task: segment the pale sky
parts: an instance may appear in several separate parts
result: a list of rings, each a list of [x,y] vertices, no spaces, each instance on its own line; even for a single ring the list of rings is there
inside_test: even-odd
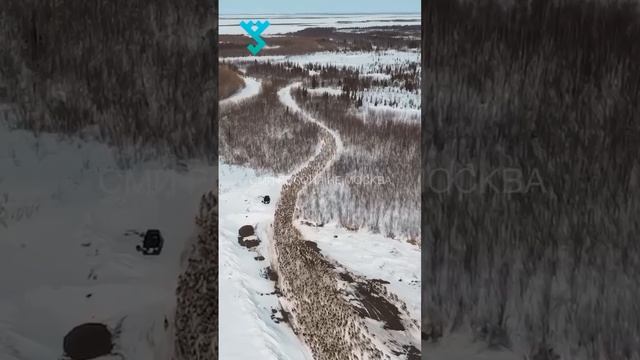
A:
[[[219,0],[219,14],[281,14],[304,13],[389,13],[410,12],[419,13],[421,8],[420,0]]]

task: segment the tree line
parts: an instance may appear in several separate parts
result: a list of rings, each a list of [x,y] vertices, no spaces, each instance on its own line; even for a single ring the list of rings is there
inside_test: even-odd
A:
[[[214,159],[217,151],[215,118],[217,96],[216,87],[217,55],[215,45],[217,41],[215,3],[203,0],[190,0],[176,4],[169,1],[136,0],[132,1],[25,0],[8,2],[0,12],[3,46],[0,50],[0,72],[11,92],[11,97],[21,110],[19,126],[37,132],[53,132],[77,135],[82,129],[95,128],[98,139],[123,149],[150,147],[159,153],[167,153],[181,158],[196,157]]]

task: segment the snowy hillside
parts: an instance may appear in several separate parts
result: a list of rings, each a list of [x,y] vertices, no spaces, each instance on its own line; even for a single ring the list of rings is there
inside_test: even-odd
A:
[[[391,239],[379,234],[374,234],[364,230],[358,231],[351,231],[334,224],[325,224],[321,227],[309,226],[299,222],[297,226],[308,240],[314,241],[325,255],[341,264],[353,273],[372,279],[380,279],[390,282],[386,286],[403,301],[407,304],[409,311],[414,319],[420,319],[420,295],[421,287],[420,248],[402,241]]]
[[[279,311],[280,307],[275,291],[275,283],[264,276],[266,267],[270,265],[269,243],[276,204],[286,177],[277,177],[261,174],[249,168],[224,164],[220,164],[219,170],[220,188],[220,242],[219,246],[220,262],[219,292],[220,310],[220,328],[225,330],[220,333],[220,359],[245,359],[256,358],[265,359],[300,360],[311,358],[303,343],[298,339],[287,323],[274,321],[273,310]],[[250,250],[238,244],[238,228],[247,224],[255,227],[257,235],[261,242],[257,247]],[[261,203],[260,196],[268,195],[272,198],[270,204]],[[260,256],[265,259],[256,260]],[[276,313],[279,318],[282,313]]]
[[[136,164],[127,170],[119,169],[114,151],[106,145],[77,139],[67,139],[51,134],[42,134],[38,139],[29,132],[9,129],[4,122],[0,122],[0,284],[0,360],[50,360],[62,357],[62,339],[74,326],[87,322],[102,322],[113,328],[121,324],[121,334],[114,350],[129,359],[146,360],[170,359],[172,352],[172,330],[176,280],[181,268],[181,257],[185,244],[195,233],[194,217],[202,194],[211,189],[214,168],[197,162],[179,164],[157,161]],[[165,240],[164,251],[158,256],[142,256],[134,247],[142,241],[138,234],[150,228],[160,229]]]
[[[292,175],[310,166],[309,158],[288,174],[276,176],[265,170],[259,171],[243,166],[221,163],[219,168],[220,214],[219,246],[220,260],[220,329],[220,354],[222,358],[241,359],[253,357],[257,354],[266,359],[312,359],[310,349],[317,351],[318,342],[309,343],[308,328],[300,326],[311,317],[300,314],[297,293],[281,286],[291,283],[288,276],[295,275],[278,266],[287,260],[273,258],[276,245],[274,241],[274,223],[276,204],[280,202],[281,191]],[[349,305],[353,302],[371,305],[350,290],[370,281],[386,288],[393,303],[406,304],[397,316],[384,319],[399,327],[391,330],[376,318],[363,322],[363,331],[379,352],[401,359],[414,359],[420,342],[419,327],[420,311],[419,292],[420,287],[419,248],[414,245],[364,231],[354,232],[337,226],[312,227],[300,223],[296,224],[308,240],[316,243],[328,261],[335,265],[334,277],[343,276],[336,286],[347,298]],[[290,109],[302,111],[291,94],[291,85],[278,91],[279,100]],[[248,244],[238,239],[240,228],[247,226],[255,229],[258,243]],[[321,129],[327,129],[307,113],[301,112],[302,117],[309,122],[317,123]],[[329,129],[336,141],[338,151],[343,149],[337,133]],[[263,196],[270,196],[270,201],[267,205],[261,201]],[[321,149],[327,149],[318,145],[315,155],[320,156]],[[380,298],[381,304],[387,304],[394,309],[398,309]],[[328,291],[327,297],[336,296]],[[357,284],[350,274],[357,278]],[[330,330],[331,324],[324,324]]]
[[[220,333],[220,359],[246,359],[260,354],[260,359],[311,359],[306,346],[294,333],[287,323],[278,321],[282,316],[279,298],[274,293],[276,284],[265,276],[265,269],[272,263],[269,252],[275,208],[282,185],[286,182],[287,176],[274,176],[265,174],[246,167],[220,164],[219,172],[220,186],[220,286],[219,290],[220,306],[220,328],[225,330]],[[420,249],[403,242],[364,232],[353,232],[336,226],[310,227],[299,223],[298,226],[308,240],[315,241],[325,255],[351,272],[372,279],[388,281],[387,287],[407,304],[409,311],[417,322],[420,317]],[[245,224],[256,227],[256,233],[261,242],[256,248],[248,249],[238,243],[238,229]],[[269,195],[271,199],[270,205],[261,203],[260,196]],[[412,334],[419,344],[418,334]]]
[[[221,115],[221,129],[220,202],[219,252],[220,256],[220,356],[225,359],[263,358],[268,359],[418,359],[420,355],[420,246],[418,217],[403,215],[416,214],[418,173],[404,171],[403,165],[415,163],[416,123],[388,121],[413,117],[386,113],[391,110],[406,113],[419,109],[419,96],[414,96],[420,80],[420,52],[392,50],[362,51],[350,50],[292,55],[224,57],[220,60],[245,71],[246,75],[262,81],[262,90],[243,106],[224,106]],[[370,175],[370,170],[392,186],[375,192],[345,175]],[[395,165],[399,153],[406,160],[402,166],[387,167],[387,155]],[[321,186],[325,181],[348,190],[350,197],[334,188]],[[376,109],[376,98],[380,101],[389,108]],[[268,205],[261,201],[265,195],[271,196]],[[380,173],[379,168],[389,168],[391,174]],[[364,121],[358,115],[371,116]]]

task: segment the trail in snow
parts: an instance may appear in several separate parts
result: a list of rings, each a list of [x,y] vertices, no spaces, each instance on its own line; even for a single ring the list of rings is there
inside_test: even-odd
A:
[[[312,360],[313,356],[301,334],[296,335],[289,324],[275,321],[272,316],[282,317],[281,309],[290,310],[290,305],[286,299],[276,296],[274,282],[263,276],[266,267],[276,263],[273,252],[273,236],[276,205],[279,201],[283,185],[292,177],[307,168],[312,161],[322,154],[327,144],[331,143],[332,151],[342,146],[339,135],[319,123],[322,129],[328,131],[323,142],[318,145],[316,153],[288,175],[271,175],[246,167],[221,163],[219,169],[220,212],[219,249],[220,258],[219,301],[220,314],[219,327],[225,330],[219,334],[220,358],[231,359],[260,358],[272,360]],[[358,232],[358,240],[354,240],[344,229],[335,228],[331,235],[313,232],[322,228],[304,229],[310,240],[316,240],[325,253],[324,244],[330,240],[318,238],[338,234],[343,241],[353,240],[366,247],[359,250],[353,250],[354,243],[339,247],[334,242],[328,247],[326,254],[337,261],[344,262],[348,269],[357,269],[359,273],[367,277],[392,281],[396,278],[403,281],[388,287],[409,305],[410,311],[418,308],[412,303],[419,298],[419,284],[411,281],[419,275],[419,250],[414,252],[408,246],[399,248],[400,243],[383,237],[375,238],[366,233]],[[238,229],[244,225],[253,225],[261,242],[256,248],[248,249],[237,244]],[[300,83],[295,83],[279,92],[280,99],[291,109],[298,112],[307,121],[316,121],[301,109],[292,97],[290,91]],[[380,256],[379,260],[365,266],[360,258],[352,258],[348,255],[363,250],[375,251],[372,257]],[[394,258],[406,256],[410,266],[398,267]],[[271,197],[271,204],[263,204],[260,197],[266,195]],[[350,337],[346,334],[340,334],[340,338]],[[327,167],[334,157],[327,159]],[[419,312],[414,317],[413,312],[411,318],[419,318]],[[261,255],[265,260],[257,260]],[[332,132],[336,137],[329,136]]]
[[[327,162],[327,166],[336,160],[338,155],[343,150],[343,145],[340,137],[338,133],[330,128],[310,115],[299,106],[291,94],[291,90],[300,86],[302,82],[295,82],[279,90],[278,93],[279,100],[287,107],[293,111],[298,113],[306,120],[314,123],[329,133],[334,139],[336,143],[336,154]]]
[[[259,94],[261,90],[261,82],[257,79],[250,77],[244,76],[243,79],[246,85],[240,90],[234,94],[227,98],[219,101],[219,106],[226,106],[231,104],[235,104]]]
[[[299,192],[324,171],[337,159],[343,147],[339,134],[303,110],[296,102],[291,94],[291,90],[301,85],[298,81],[278,91],[279,100],[287,107],[301,116],[306,120],[314,123],[325,131],[320,152],[310,159],[308,163],[288,180],[281,193],[276,210],[271,248],[273,261],[279,275],[278,283],[283,291],[283,297],[279,300],[287,310],[293,313],[293,326],[302,336],[306,344],[317,358],[334,357],[338,353],[358,354],[360,359],[379,358],[384,354],[397,356],[402,355],[389,347],[391,343],[401,347],[411,359],[415,358],[414,345],[419,346],[419,327],[416,320],[410,320],[404,324],[407,332],[393,334],[383,329],[379,322],[359,318],[342,293],[354,295],[350,286],[342,281],[353,282],[352,280],[339,281],[333,266],[326,262],[321,254],[315,252],[314,245],[309,245],[293,222]],[[316,286],[308,287],[313,282]]]
[[[272,262],[270,250],[275,209],[280,196],[281,189],[288,177],[268,175],[246,167],[221,163],[219,167],[220,218],[219,239],[220,268],[219,287],[220,328],[225,330],[220,333],[219,343],[220,358],[229,359],[240,359],[253,358],[287,360],[313,360],[312,355],[287,323],[274,321],[272,316],[281,317],[280,306],[274,282],[262,275]],[[242,225],[252,225],[262,243],[250,250],[239,245],[237,240],[238,230]],[[268,194],[271,198],[271,204],[263,204],[259,198]],[[305,167],[304,163],[291,173],[294,173]],[[261,256],[264,260],[255,260]]]
[[[253,358],[287,360],[312,360],[313,356],[288,323],[274,321],[273,317],[282,317],[281,307],[274,282],[264,277],[265,270],[272,262],[270,250],[275,209],[280,196],[281,189],[288,177],[268,175],[246,167],[221,163],[219,167],[220,218],[219,239],[220,268],[219,287],[220,328],[225,330],[220,333],[219,343],[220,358],[237,359]],[[261,242],[257,247],[250,249],[240,246],[237,241],[238,229],[244,225],[253,225]],[[271,204],[263,204],[259,198],[268,194],[271,198]],[[291,173],[293,174],[306,166],[306,161]],[[322,147],[318,146],[316,156]],[[237,97],[230,102],[239,101]],[[253,97],[259,92],[253,91]],[[265,259],[257,260],[260,256]]]

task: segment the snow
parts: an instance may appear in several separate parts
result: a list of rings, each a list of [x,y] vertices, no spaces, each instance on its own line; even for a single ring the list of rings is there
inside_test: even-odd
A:
[[[37,138],[29,132],[10,129],[0,121],[0,282],[3,286],[0,296],[0,359],[46,360],[59,358],[62,354],[62,339],[71,328],[86,322],[103,322],[112,328],[124,318],[122,332],[115,349],[129,359],[148,360],[170,359],[173,351],[172,328],[164,329],[164,316],[171,325],[175,306],[175,289],[185,243],[195,234],[194,216],[198,208],[200,196],[213,187],[214,167],[196,161],[187,163],[178,171],[172,164],[159,160],[140,163],[127,170],[118,169],[115,151],[107,145],[75,138],[67,139],[51,134],[43,134]],[[149,228],[161,229],[166,245],[159,256],[143,256],[134,249],[141,239],[135,235],[125,236],[128,230],[144,231]]]
[[[392,239],[380,234],[375,234],[363,229],[356,231],[351,231],[332,223],[318,227],[303,225],[298,222],[297,227],[307,240],[315,241],[324,255],[336,261],[354,273],[372,279],[381,279],[391,282],[386,287],[406,303],[413,319],[420,322],[421,314],[421,252],[419,247],[402,241]]]
[[[385,110],[391,109],[410,110],[414,110],[420,113],[421,101],[421,96],[419,91],[409,91],[395,87],[373,87],[363,91],[359,91],[357,95],[362,96],[363,102],[367,107],[384,109]],[[388,104],[395,103],[395,106],[384,105],[385,101]]]
[[[380,105],[366,104],[355,113],[366,122],[369,121],[376,121],[381,118],[398,122],[413,123],[420,123],[421,119],[421,109],[409,109],[389,106],[387,105]]]
[[[321,95],[326,94],[334,96],[338,96],[342,94],[343,93],[342,89],[330,87],[320,87],[316,88],[308,88],[308,93],[315,95]]]
[[[520,360],[523,358],[507,349],[489,349],[486,344],[481,341],[474,341],[471,335],[456,333],[445,336],[436,343],[428,342],[423,342],[422,348],[423,354],[429,354],[431,359],[446,360]]]
[[[327,251],[328,258],[335,260],[342,266],[367,277],[389,281],[389,289],[407,304],[409,315],[415,324],[419,324],[421,319],[420,300],[420,249],[407,243],[403,243],[378,235],[363,231],[353,234],[346,235],[347,230],[334,225],[325,228],[303,229],[298,226],[305,238],[317,242],[320,248]],[[291,94],[291,90],[300,86],[302,82],[296,82],[282,89],[278,93],[280,101],[294,112],[298,112],[307,121],[311,121],[327,131],[335,138],[337,150],[333,159],[326,164],[327,168],[337,158],[344,148],[339,134],[301,109]],[[382,328],[379,323],[371,322],[366,326],[374,332],[380,349],[386,348],[388,343],[403,344],[411,343],[420,344],[420,339],[419,325],[410,327],[405,334],[392,333]],[[346,241],[337,240],[332,236],[339,232]],[[405,280],[407,284],[399,284]]]
[[[291,63],[295,65],[304,66],[312,64],[322,66],[331,65],[360,71],[360,76],[376,80],[389,80],[391,75],[380,72],[387,67],[396,67],[413,63],[420,64],[420,52],[414,51],[385,50],[370,52],[355,51],[339,52],[320,52],[309,54],[288,56],[284,55],[229,57],[223,59],[243,66],[253,62]],[[399,121],[416,122],[420,121],[421,111],[421,93],[419,89],[412,91],[407,91],[398,87],[390,86],[388,87],[374,87],[358,93],[363,99],[363,106],[359,113],[365,120],[377,113],[388,113],[391,118]],[[333,96],[341,94],[341,89],[328,87],[323,87],[318,89],[308,89],[311,93],[321,95],[326,92]],[[309,76],[319,75],[319,71],[309,70]],[[395,102],[394,106],[384,104],[384,100]]]
[[[407,282],[415,281],[420,279],[420,249],[412,245],[387,238],[381,235],[363,231],[359,232],[351,232],[334,224],[319,228],[298,227],[309,240],[316,241],[321,249],[327,250],[329,256],[348,268],[369,278],[380,278],[384,280],[397,276],[405,277]],[[298,87],[302,83],[296,82],[280,90],[278,94],[281,102],[293,110],[301,113],[306,120],[314,122],[332,134],[336,140],[337,146],[336,158],[344,147],[339,134],[303,111],[292,97],[291,89]],[[415,319],[420,319],[420,300],[420,285],[415,286],[408,284],[391,285],[392,290],[400,297],[406,300],[408,306]],[[346,241],[333,241],[333,236],[339,233]],[[379,261],[372,260],[379,257]],[[391,259],[390,256],[397,258]],[[383,272],[379,271],[384,268]]]
[[[219,304],[220,312],[219,325],[221,330],[219,341],[220,359],[257,359],[300,360],[312,358],[304,343],[297,337],[286,323],[276,323],[271,318],[271,309],[280,309],[277,296],[273,295],[261,295],[274,292],[274,283],[262,277],[261,273],[270,263],[269,245],[275,209],[282,185],[286,182],[288,176],[274,176],[260,173],[250,168],[221,163],[219,167],[220,221],[219,240],[220,267],[219,286]],[[255,252],[239,245],[237,239],[238,229],[245,224],[253,225],[261,242]],[[271,198],[270,204],[262,204],[259,197],[268,194]],[[259,255],[265,256],[265,261],[257,261],[253,258]]]
[[[377,118],[381,115],[389,115],[384,118],[396,121],[411,122],[419,122],[421,118],[420,100],[420,95],[415,93],[389,87],[384,89],[378,88],[373,88],[358,92],[358,95],[363,97],[363,106],[356,111],[357,115],[366,121]],[[320,96],[327,94],[333,96],[338,96],[343,93],[342,89],[335,87],[319,87],[317,88],[307,88],[308,92],[313,95]],[[388,101],[395,101],[397,106],[384,105],[385,98]],[[375,104],[376,100],[382,103]]]
[[[283,55],[249,56],[235,57],[225,57],[224,60],[240,63],[245,63],[257,61],[262,62],[282,63],[287,62],[302,66],[309,64],[330,65],[360,70],[362,74],[378,74],[383,67],[401,64],[416,63],[420,64],[420,51],[414,51],[384,50],[371,52],[357,51],[329,51],[300,55],[293,55],[289,56]]]
[[[369,78],[373,80],[389,80],[391,79],[391,75],[390,74],[382,73],[369,73],[365,74],[362,74],[359,76]]]
[[[414,14],[303,14],[290,15],[274,14],[250,14],[220,15],[219,26],[219,33],[222,35],[230,35],[247,34],[239,25],[242,20],[263,21],[268,20],[271,24],[262,35],[266,36],[289,33],[299,31],[307,28],[328,27],[334,27],[339,29],[381,27],[382,26],[421,25],[421,16],[418,12]]]
[[[233,103],[238,103],[259,94],[261,90],[261,81],[255,78],[244,76],[243,79],[245,83],[244,87],[234,94],[227,98],[219,101],[219,106],[226,106]]]
[[[421,95],[419,90],[413,91],[409,91],[395,87],[373,87],[357,93],[362,97],[363,105],[359,112],[361,117],[365,120],[380,114],[387,114],[396,121],[419,122],[421,118]]]
[[[219,167],[220,199],[220,285],[219,289],[220,323],[220,359],[312,359],[310,351],[286,323],[275,323],[271,318],[272,309],[279,309],[287,304],[286,300],[270,294],[274,291],[274,283],[261,276],[266,266],[271,264],[270,248],[272,239],[272,224],[281,189],[291,174],[277,176],[246,167],[221,163]],[[350,232],[335,225],[328,225],[322,228],[299,226],[308,240],[316,241],[324,254],[354,272],[370,278],[389,280],[389,288],[406,303],[413,320],[420,321],[420,250],[415,246],[364,231]],[[298,81],[278,91],[279,100],[292,110],[300,113],[304,120],[315,122],[335,136],[339,150],[343,148],[339,135],[303,111],[291,95],[291,90],[301,85]],[[238,229],[246,224],[253,225],[261,242],[256,248],[250,250],[239,245],[237,239]],[[376,333],[377,339],[392,339],[381,327]],[[269,195],[271,199],[270,204],[262,204],[260,196]],[[409,335],[419,344],[419,333]],[[255,256],[264,256],[265,261],[256,261]],[[369,327],[373,329],[381,325],[372,322]],[[293,173],[304,167],[306,163],[299,166]],[[338,233],[338,240],[332,237]]]
[[[377,80],[388,80],[390,75],[379,72],[388,66],[395,67],[413,63],[420,64],[420,53],[416,51],[385,50],[372,52],[320,52],[311,54],[288,56],[280,55],[249,57],[228,57],[223,60],[233,62],[242,66],[252,62],[290,63],[301,66],[312,64],[319,65],[333,65],[339,67],[343,67],[360,71],[362,77],[366,77]],[[365,120],[379,113],[388,113],[389,117],[399,121],[416,122],[420,121],[421,111],[421,93],[419,89],[412,92],[395,87],[375,87],[358,93],[363,97],[363,106],[359,113]],[[312,93],[320,95],[326,92],[332,95],[340,95],[341,89],[336,88],[324,87],[317,89],[308,89]],[[383,100],[395,102],[395,106],[385,105]],[[320,74],[315,70],[309,70],[309,76]]]

